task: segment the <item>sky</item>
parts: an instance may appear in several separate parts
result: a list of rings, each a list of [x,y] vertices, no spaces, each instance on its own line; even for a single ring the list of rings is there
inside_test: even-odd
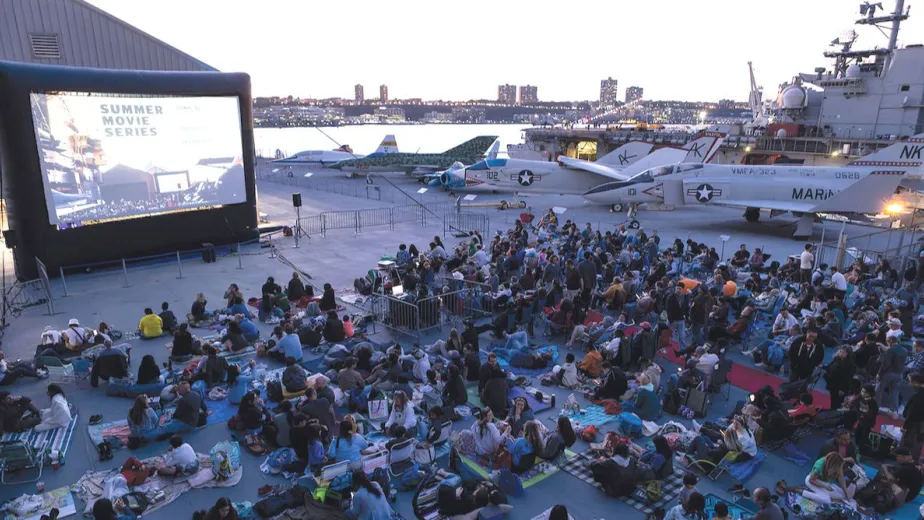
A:
[[[747,61],[753,61],[758,84],[770,93],[798,72],[812,72],[817,66],[831,67],[831,61],[822,56],[831,41],[855,26],[860,0],[713,0],[693,2],[686,0],[585,0],[581,2],[554,2],[547,0],[391,0],[352,0],[340,2],[317,0],[93,0],[89,2],[220,70],[250,73],[255,96],[352,97],[355,83],[364,84],[366,98],[378,97],[378,85],[387,83],[390,97],[456,100],[496,99],[498,84],[537,85],[540,101],[597,100],[601,78],[618,78],[620,99],[628,85],[643,86],[646,99],[664,100],[713,101],[724,98],[746,101],[749,88]],[[924,13],[903,23],[899,44],[924,43]],[[858,27],[859,39],[854,49],[887,45],[887,38],[873,27]],[[886,10],[895,9],[892,0],[882,0]]]

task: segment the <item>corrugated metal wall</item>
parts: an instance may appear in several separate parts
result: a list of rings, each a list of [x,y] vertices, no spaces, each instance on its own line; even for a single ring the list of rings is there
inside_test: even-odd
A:
[[[33,63],[117,69],[144,70],[201,71],[215,69],[93,6],[81,0],[0,0],[0,59]],[[35,56],[29,34],[46,35],[57,35],[60,59],[48,59]]]

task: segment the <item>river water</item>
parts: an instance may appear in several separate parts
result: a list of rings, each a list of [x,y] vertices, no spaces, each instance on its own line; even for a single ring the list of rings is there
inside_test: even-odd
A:
[[[272,156],[277,149],[287,155],[306,150],[332,150],[343,144],[349,144],[356,154],[368,154],[373,152],[382,141],[385,135],[394,134],[401,152],[422,153],[436,153],[445,151],[472,138],[483,135],[495,135],[501,138],[501,151],[506,151],[506,144],[515,144],[523,142],[522,130],[530,125],[524,124],[426,124],[422,125],[361,125],[315,128],[255,128],[255,147],[258,152]]]

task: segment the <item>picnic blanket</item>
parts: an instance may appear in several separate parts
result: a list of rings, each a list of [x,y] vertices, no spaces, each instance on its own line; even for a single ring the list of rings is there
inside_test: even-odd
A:
[[[588,426],[594,425],[599,429],[604,425],[617,419],[618,415],[606,414],[604,407],[597,405],[590,405],[585,408],[582,408],[580,413],[576,415],[568,415],[576,432],[579,428],[582,430]]]
[[[534,413],[538,413],[550,409],[552,405],[539,400],[521,387],[514,387],[508,391],[508,398],[512,400],[518,397],[525,397],[530,408]]]
[[[57,450],[61,455],[61,459],[66,461],[66,456],[72,441],[74,432],[77,425],[79,416],[76,407],[69,403],[72,418],[67,427],[40,432],[36,432],[31,428],[20,433],[11,432],[5,433],[0,438],[0,442],[15,441],[22,441],[32,446],[38,454],[43,449],[46,457],[46,463],[50,463],[50,453]]]
[[[676,458],[674,464],[674,473],[670,476],[661,481],[662,495],[661,499],[653,504],[649,502],[642,483],[631,496],[618,498],[645,514],[651,514],[658,508],[667,509],[666,505],[678,496],[683,486],[682,481],[684,474],[684,467],[680,458]],[[593,479],[590,465],[597,460],[589,451],[568,458],[561,465],[561,469],[595,487],[602,490],[602,486]]]
[[[813,429],[808,426],[800,426],[787,438],[762,443],[759,447],[768,451],[775,451],[790,443],[794,443],[813,434]]]
[[[64,518],[76,514],[77,510],[75,502],[69,487],[65,486],[42,493],[39,495],[42,500],[42,506],[38,509],[32,512],[27,516],[18,516],[9,510],[4,513],[6,518],[18,520],[40,520],[41,517],[50,513],[53,508],[57,508],[59,512],[58,518]]]
[[[144,484],[134,487],[132,491],[143,492],[150,500],[156,492],[161,491],[166,495],[164,499],[150,504],[143,514],[147,515],[175,501],[180,495],[193,488],[193,483],[198,483],[195,488],[224,487],[230,487],[239,483],[243,473],[243,466],[239,467],[227,481],[217,481],[212,474],[212,461],[208,454],[197,453],[200,465],[200,471],[194,475],[175,477],[164,477],[157,475],[148,478]],[[104,471],[91,471],[84,474],[73,487],[75,493],[86,505],[84,513],[92,511],[93,504],[99,499],[103,497],[105,486],[105,481],[118,473],[118,468]],[[163,464],[163,456],[158,456],[142,460],[147,465]]]
[[[547,368],[542,368],[532,369],[510,366],[509,361],[501,356],[498,356],[498,365],[505,370],[517,375],[532,376],[539,376],[550,371],[559,358],[559,347],[553,345],[538,347],[531,347],[532,354],[540,354],[546,352],[552,352],[552,357]],[[490,345],[487,352],[483,350],[478,353],[482,363],[486,362],[488,353],[496,348],[503,348],[502,344]]]
[[[727,465],[727,471],[729,475],[742,484],[746,483],[758,470],[761,464],[767,457],[767,453],[758,449],[757,455],[753,458],[743,462],[731,463]]]
[[[743,503],[734,503],[710,493],[705,495],[706,506],[705,508],[706,518],[715,518],[715,506],[720,503],[724,503],[728,507],[729,518],[737,518],[741,519],[753,516],[757,512],[748,508],[744,507]]]
[[[542,462],[537,464],[525,473],[520,475],[522,482],[523,488],[526,489],[544,480],[559,471],[559,467],[553,464]],[[460,469],[464,473],[466,469],[469,470],[477,477],[490,480],[490,475],[493,470],[482,466],[476,461],[463,454],[460,453],[460,459],[465,467]],[[565,453],[568,457],[576,455],[567,449]],[[467,475],[462,474],[463,478]]]
[[[837,509],[841,511],[847,519],[854,520],[881,520],[878,514],[867,515],[849,508],[846,504],[838,503],[832,503],[828,505],[821,505],[807,498],[803,497],[801,493],[792,492],[788,492],[785,497],[785,504],[791,511],[797,504],[801,509],[802,518],[815,518],[821,511]],[[888,518],[892,518],[891,513]]]

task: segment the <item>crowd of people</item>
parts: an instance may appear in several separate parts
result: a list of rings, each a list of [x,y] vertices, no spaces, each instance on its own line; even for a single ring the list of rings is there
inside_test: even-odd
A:
[[[401,285],[405,300],[433,306],[419,314],[463,314],[453,299],[462,288],[477,286],[475,303],[484,319],[468,319],[432,344],[383,346],[364,339],[349,315],[340,316],[333,288],[326,283],[318,299],[296,271],[284,288],[268,277],[256,301],[247,302],[238,285],[229,285],[220,308],[210,309],[204,294],[197,294],[185,323],[179,323],[165,302],[159,315],[146,308],[138,328],[143,339],[173,334],[171,361],[190,365],[170,385],[151,355],[143,357],[135,382],[167,384],[160,399],[136,398],[127,415],[132,437],[142,442],[167,438],[178,451],[179,435],[202,426],[209,412],[202,392],[221,385],[240,400],[229,427],[245,436],[247,448],[256,453],[291,446],[296,456],[283,469],[299,473],[342,462],[358,470],[365,456],[410,440],[446,442],[445,422],[459,418],[456,408],[469,402],[467,384],[475,385],[483,407],[475,412],[474,424],[455,435],[452,448],[482,465],[524,475],[544,461],[555,461],[582,436],[564,413],[551,429],[539,421],[526,398],[511,396],[517,378],[502,366],[542,370],[541,383],[584,391],[587,397],[613,402],[647,422],[689,409],[691,394],[717,391],[733,363],[752,358],[756,367],[785,377],[781,384],[754,392],[726,417],[695,424],[693,440],[680,448],[657,434],[649,447],[608,432],[603,443],[594,444],[593,475],[609,496],[626,496],[641,483],[659,481],[673,475],[677,452],[684,451],[688,462],[744,462],[758,456],[758,447],[787,438],[807,423],[836,432],[812,463],[803,485],[755,489],[750,496],[761,509],[753,518],[780,519],[779,495],[794,491],[822,504],[840,503],[852,508],[877,508],[867,488],[889,497],[892,510],[917,495],[921,485],[920,455],[924,439],[924,340],[913,339],[924,260],[900,276],[884,259],[873,266],[859,260],[843,271],[816,261],[811,245],[781,263],[743,244],[725,261],[714,249],[689,239],[663,243],[657,231],[598,230],[564,221],[551,210],[534,225],[522,222],[488,240],[476,232],[451,249],[437,236],[425,250],[402,244],[394,256],[398,280],[368,280],[378,291]],[[42,351],[64,353],[100,345],[96,360],[109,358],[127,366],[130,353],[113,345],[105,322],[94,332],[72,319],[65,331],[46,330],[42,336]],[[0,409],[4,431],[62,423],[68,407],[61,388],[50,385],[51,410],[39,411],[26,399],[3,394]],[[861,487],[857,471],[860,452],[877,454],[876,423],[880,412],[903,421],[901,439],[877,478]],[[278,382],[279,400],[267,385],[271,406],[242,374],[253,367],[229,364],[222,354],[253,347],[257,355],[285,365]],[[383,484],[356,470],[351,515],[376,520],[390,510]],[[678,505],[664,512],[669,519],[698,518],[706,505],[692,473],[685,478]],[[440,494],[441,510],[467,513],[500,499],[490,490]],[[0,384],[43,375],[30,363],[7,364],[0,355]],[[375,429],[352,413],[341,417],[338,408],[371,413],[372,403],[390,403]],[[217,321],[225,325],[219,337],[207,341],[194,337],[189,328]],[[540,334],[561,341],[561,357],[534,348]],[[323,369],[306,369],[305,347],[323,356]],[[812,389],[822,379],[830,396],[830,406],[820,406]],[[271,324],[273,332],[263,339],[256,322]],[[663,358],[680,364],[678,371],[666,371]],[[706,417],[709,403],[706,398],[697,412]]]

